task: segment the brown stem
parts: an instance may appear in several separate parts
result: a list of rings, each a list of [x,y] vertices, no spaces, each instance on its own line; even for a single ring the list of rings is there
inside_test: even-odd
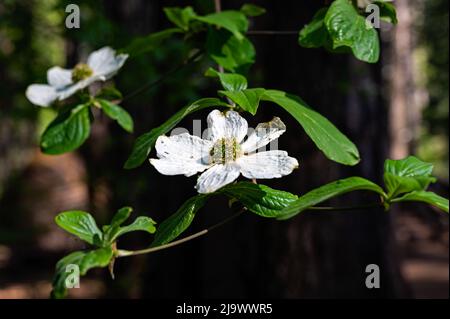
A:
[[[229,222],[240,215],[248,209],[244,207],[235,214],[216,224],[208,228],[194,234],[178,240],[162,245],[154,247],[150,247],[145,249],[132,251],[122,250],[117,250],[117,258],[124,257],[152,253],[157,251],[166,249],[183,243],[202,236],[215,229]]]

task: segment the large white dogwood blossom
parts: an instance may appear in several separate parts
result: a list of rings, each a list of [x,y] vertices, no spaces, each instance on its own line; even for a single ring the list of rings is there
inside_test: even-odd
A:
[[[254,152],[259,148],[264,146],[276,139],[285,132],[286,128],[283,122],[277,116],[270,122],[259,124],[244,142],[248,129],[248,122],[236,112],[231,110],[224,113],[214,109],[208,116],[208,132],[205,139],[185,133],[168,137],[163,135],[157,139],[155,147],[159,159],[150,159],[150,163],[161,173],[165,175],[180,175],[191,176],[199,172],[206,171],[199,176],[196,187],[199,193],[208,193],[213,192],[237,179],[240,174],[249,179],[263,179],[278,178],[290,174],[298,165],[298,161],[294,158],[288,156],[287,151],[273,150],[261,152]]]
[[[64,100],[80,90],[87,87],[97,81],[105,81],[114,76],[123,65],[128,57],[128,54],[116,54],[115,50],[109,47],[105,47],[93,52],[88,56],[87,63],[79,63],[72,69],[64,69],[58,66],[50,68],[47,72],[47,79],[48,85],[44,84],[33,84],[28,87],[26,91],[27,98],[34,104],[41,106],[48,106],[57,100]]]

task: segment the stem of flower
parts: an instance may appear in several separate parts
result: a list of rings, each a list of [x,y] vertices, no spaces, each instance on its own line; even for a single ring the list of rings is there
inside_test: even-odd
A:
[[[145,249],[132,251],[122,250],[117,250],[116,258],[123,257],[152,253],[161,250],[176,246],[183,243],[202,236],[215,229],[229,222],[239,216],[247,210],[245,207],[244,207],[235,214],[216,224],[208,228],[196,233],[178,240],[169,243],[154,247],[150,247]]]
[[[194,239],[200,237],[217,228],[228,223],[229,222],[248,210],[244,207],[235,214],[216,224],[206,229],[200,231],[191,235],[175,241],[165,244],[159,246],[146,248],[146,249],[130,251],[128,250],[117,250],[116,256],[117,258],[138,255],[147,254],[166,249],[176,246]],[[320,206],[310,207],[306,210],[319,211],[351,211],[374,208],[379,208],[383,207],[383,203],[372,203],[372,204],[352,206],[342,207]]]
[[[384,207],[382,203],[373,203],[371,204],[361,205],[342,207],[321,206],[310,207],[306,210],[321,211],[352,211],[365,209],[378,208]]]
[[[215,12],[217,13],[221,12],[221,0],[214,0],[215,8]],[[224,73],[224,68],[220,65],[218,63],[218,70],[220,73]]]
[[[145,91],[154,87],[160,84],[165,81],[165,79],[174,74],[193,62],[199,57],[203,55],[203,50],[199,50],[194,54],[175,67],[171,70],[170,70],[154,81],[145,84],[129,94],[124,97],[121,102],[128,100],[140,94]]]

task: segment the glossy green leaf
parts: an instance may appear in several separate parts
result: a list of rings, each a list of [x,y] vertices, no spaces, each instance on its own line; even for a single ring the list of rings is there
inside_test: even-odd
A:
[[[168,132],[176,126],[183,118],[192,113],[210,107],[223,107],[229,105],[216,98],[203,98],[181,109],[160,126],[142,135],[136,140],[131,154],[125,163],[124,168],[131,169],[140,166],[146,159],[159,136]]]
[[[90,125],[91,123],[89,105],[87,104],[81,104],[68,111],[60,113],[49,125],[41,136],[40,146],[43,153],[55,155],[75,150],[83,144],[89,136],[90,132]]]
[[[52,298],[56,298],[57,299],[65,297],[67,293],[66,282],[72,283],[69,277],[71,275],[75,276],[76,275],[74,267],[78,267],[79,275],[82,276],[86,274],[90,269],[98,267],[107,267],[113,257],[113,251],[109,246],[95,250],[89,251],[77,251],[70,254],[58,261],[52,285],[53,285],[53,289],[51,293]]]
[[[436,207],[443,210],[448,213],[449,211],[449,200],[445,198],[440,196],[433,192],[423,191],[413,191],[391,201],[392,202],[418,201],[427,203]]]
[[[381,187],[366,179],[359,177],[351,177],[344,179],[338,180],[315,189],[301,196],[294,202],[278,214],[278,219],[283,220],[291,218],[305,210],[329,199],[346,193],[358,190],[365,190],[374,192],[380,194],[383,198],[387,197]]]
[[[262,88],[254,88],[252,89],[247,89],[240,91],[219,91],[219,94],[227,97],[235,103],[242,109],[254,115],[255,115],[259,106],[259,103],[262,97],[266,90]]]
[[[192,7],[189,6],[184,8],[174,7],[167,7],[163,9],[168,19],[177,26],[185,31],[189,31],[189,22],[194,18],[197,16]]]
[[[279,105],[292,115],[300,124],[319,149],[324,153],[326,157],[341,164],[350,165],[356,165],[359,161],[359,153],[355,145],[344,135],[327,119],[312,109],[303,101],[299,97],[276,90],[267,90],[260,100],[270,101]]]
[[[246,73],[251,65],[255,62],[255,50],[253,45],[245,36],[240,40],[227,30],[217,30],[213,28],[210,28],[207,35],[206,47],[206,51],[209,57],[218,64],[222,66],[225,70],[242,74]]]
[[[124,109],[118,105],[106,100],[101,99],[97,99],[102,109],[106,115],[117,122],[122,128],[128,132],[133,132],[133,126],[134,128],[133,120],[129,113]]]
[[[165,244],[170,242],[177,238],[181,234],[189,227],[193,220],[198,210],[203,207],[209,195],[199,194],[187,200],[177,211],[177,212],[169,217],[160,224],[155,234],[155,238],[151,245],[153,247]]]
[[[380,19],[384,21],[392,24],[396,24],[398,23],[396,11],[395,6],[391,3],[390,3],[383,1],[376,1],[372,3],[376,5],[379,7],[380,11]]]
[[[239,40],[243,40],[244,36],[242,33],[247,31],[248,27],[248,22],[247,18],[244,13],[237,11],[228,10],[210,14],[205,16],[198,16],[194,18],[199,21],[219,27],[221,27],[229,31]]]
[[[347,46],[351,48],[354,56],[360,60],[371,63],[377,62],[379,58],[380,48],[379,40],[377,31],[371,26],[367,24],[364,16],[360,15],[350,1],[346,0],[335,0],[328,9],[324,20],[333,43],[333,48],[337,48],[343,46]]]
[[[245,4],[241,7],[240,11],[244,14],[249,17],[254,17],[262,15],[266,13],[266,9],[262,7],[252,4]]]
[[[384,181],[390,198],[394,198],[400,194],[406,193],[408,192],[425,190],[429,185],[431,183],[437,180],[431,176],[433,168],[432,164],[424,162],[413,156],[409,156],[400,160],[386,160],[384,166]]]
[[[433,164],[429,163],[420,160],[414,156],[409,156],[405,158],[398,160],[393,160],[389,159],[385,161],[384,166],[384,171],[391,173],[398,176],[410,177],[427,176],[431,176],[433,169]]]
[[[68,232],[76,236],[92,245],[98,245],[100,240],[102,239],[102,233],[99,229],[93,217],[89,213],[82,211],[72,210],[74,211],[69,211],[63,212],[57,215],[55,219],[56,224]]]
[[[325,16],[327,12],[328,8],[321,8],[314,16],[311,22],[302,28],[299,34],[299,38],[298,40],[300,45],[307,48],[316,48],[320,47],[325,46],[330,39],[327,28],[326,27],[324,21]]]
[[[243,75],[231,73],[225,73],[219,72],[211,68],[210,68],[205,72],[205,76],[218,77],[224,89],[228,91],[241,91],[247,88],[247,80]]]
[[[248,182],[238,182],[240,183],[231,184],[226,186],[220,190],[218,192],[226,195],[239,201],[250,211],[261,216],[273,218],[279,216],[280,212],[298,199],[297,196],[288,192],[277,190],[261,184],[256,184]]]
[[[122,209],[121,207],[113,217],[111,221],[111,226],[119,226],[125,222],[129,217],[132,214],[130,213],[134,210],[130,207],[123,207]]]
[[[120,227],[111,235],[110,236],[110,241],[112,242],[120,236],[121,236],[127,233],[137,231],[143,231],[147,232],[151,234],[155,233],[156,229],[155,224],[157,223],[150,218],[151,217],[143,216],[139,216],[132,224],[125,226]]]
[[[166,40],[171,37],[175,34],[179,33],[183,33],[183,30],[178,28],[173,28],[169,29],[166,29],[159,32],[152,33],[146,36],[142,37],[135,38],[127,47],[120,51],[124,53],[128,53],[131,56],[135,56],[157,50],[162,44]]]

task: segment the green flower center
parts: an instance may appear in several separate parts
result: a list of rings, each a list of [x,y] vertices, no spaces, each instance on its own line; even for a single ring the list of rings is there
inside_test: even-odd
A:
[[[80,63],[76,65],[72,71],[72,80],[73,82],[77,82],[87,78],[91,76],[93,74],[93,70],[86,64],[84,63]]]
[[[219,164],[223,164],[235,161],[238,157],[242,155],[241,147],[239,143],[233,138],[223,138],[216,141],[213,147],[210,151],[210,163]]]

